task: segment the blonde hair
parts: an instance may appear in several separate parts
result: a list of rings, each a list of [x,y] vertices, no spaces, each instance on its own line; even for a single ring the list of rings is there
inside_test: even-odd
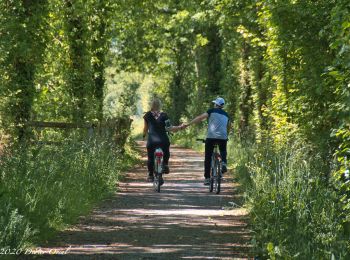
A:
[[[156,98],[154,98],[151,103],[151,110],[154,111],[159,111],[161,108],[161,104],[162,106],[160,99]]]

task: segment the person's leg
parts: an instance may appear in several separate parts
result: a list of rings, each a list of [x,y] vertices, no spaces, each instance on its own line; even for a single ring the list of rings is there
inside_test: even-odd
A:
[[[221,155],[223,164],[222,165],[222,172],[226,172],[227,170],[227,140],[219,140],[218,142],[219,146],[220,154]]]
[[[147,162],[148,170],[148,174],[149,176],[153,176],[154,168],[154,155],[155,147],[151,145],[147,147],[148,163]]]
[[[164,154],[163,161],[164,172],[165,174],[169,173],[169,166],[168,166],[170,155],[170,144],[167,144],[163,146],[163,150]]]
[[[225,163],[227,163],[227,140],[218,140],[219,147],[221,158],[222,156],[222,161]]]
[[[210,177],[211,159],[214,147],[214,141],[212,139],[208,139],[207,137],[205,144],[205,164],[204,162],[205,170],[204,175],[205,179],[211,178]]]

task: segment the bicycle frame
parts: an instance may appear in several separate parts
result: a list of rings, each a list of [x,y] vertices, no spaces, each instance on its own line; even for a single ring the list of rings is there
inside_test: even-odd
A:
[[[154,174],[155,172],[154,180],[153,184],[155,191],[160,192],[160,186],[162,185],[160,180],[162,179],[163,167],[163,158],[164,154],[163,150],[159,147],[155,149],[154,156]]]
[[[209,192],[212,192],[214,189],[217,195],[220,193],[222,176],[222,159],[219,150],[218,144],[216,144],[215,143],[213,152],[211,158],[210,178],[209,188]],[[204,139],[195,139],[204,143],[207,141]]]
[[[209,190],[211,193],[214,189],[217,195],[220,191],[221,186],[222,170],[222,159],[220,153],[219,154],[218,144],[215,144],[214,147],[213,153],[211,159],[211,172],[210,181]]]

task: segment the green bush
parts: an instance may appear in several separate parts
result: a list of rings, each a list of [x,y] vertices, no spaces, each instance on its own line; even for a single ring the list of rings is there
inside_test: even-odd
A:
[[[3,251],[9,250],[13,250],[15,248],[23,248],[27,246],[28,241],[35,233],[31,228],[27,219],[23,216],[18,213],[18,209],[14,209],[11,204],[6,204],[8,205],[1,204],[0,213],[0,244]]]
[[[345,259],[347,255],[347,245],[342,224],[343,214],[337,191],[329,183],[322,169],[327,169],[318,156],[307,148],[300,146],[294,146],[276,151],[272,149],[267,145],[240,145],[231,146],[230,154],[235,154],[236,173],[246,192],[246,204],[249,210],[251,226],[253,233],[253,244],[258,255],[268,256],[272,259],[331,259],[332,255],[339,259]]]
[[[28,243],[44,238],[53,231],[62,228],[65,224],[70,223],[78,216],[90,209],[93,204],[115,190],[121,168],[130,166],[133,161],[130,156],[118,153],[107,143],[100,140],[81,142],[67,142],[63,145],[57,146],[38,146],[25,149],[18,148],[11,151],[9,156],[2,157],[0,172],[0,203],[1,207],[0,216],[0,247],[24,248]]]

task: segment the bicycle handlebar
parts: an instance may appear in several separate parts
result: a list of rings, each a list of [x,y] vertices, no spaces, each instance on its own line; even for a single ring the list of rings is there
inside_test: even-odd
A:
[[[198,138],[195,140],[198,141],[205,143],[206,141],[206,139]],[[227,140],[228,142],[228,139]]]

